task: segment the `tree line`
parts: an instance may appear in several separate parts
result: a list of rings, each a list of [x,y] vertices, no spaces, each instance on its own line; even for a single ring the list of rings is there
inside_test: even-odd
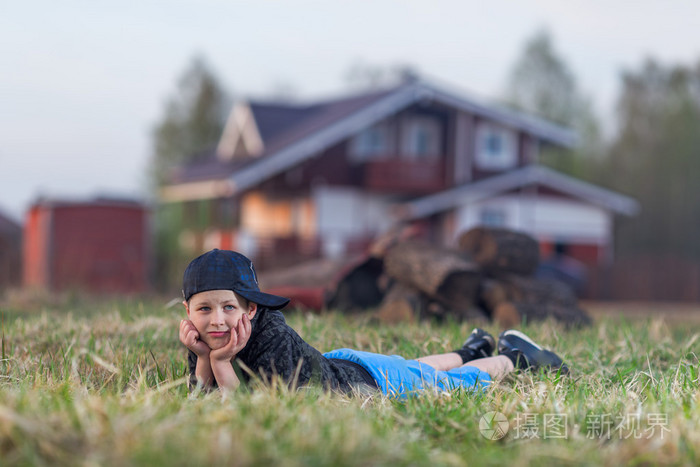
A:
[[[505,97],[514,106],[576,129],[581,141],[573,151],[545,150],[542,156],[544,163],[564,172],[634,197],[641,203],[641,212],[635,217],[617,219],[614,245],[619,255],[667,255],[699,261],[700,257],[700,185],[697,179],[700,174],[700,60],[695,64],[665,65],[653,58],[648,58],[636,68],[625,70],[621,75],[621,92],[616,101],[615,132],[607,142],[601,135],[599,119],[592,112],[589,98],[582,93],[572,72],[555,48],[551,37],[545,32],[538,32],[525,46],[509,77]]]

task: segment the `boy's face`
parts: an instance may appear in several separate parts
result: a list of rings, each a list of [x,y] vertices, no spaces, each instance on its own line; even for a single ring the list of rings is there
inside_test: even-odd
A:
[[[236,328],[243,315],[247,313],[250,320],[254,317],[257,310],[257,304],[250,302],[246,305],[244,299],[239,300],[232,290],[213,290],[195,294],[190,298],[189,303],[185,302],[188,316],[199,333],[199,339],[206,343],[212,350],[216,350],[224,346],[229,342],[231,329]]]

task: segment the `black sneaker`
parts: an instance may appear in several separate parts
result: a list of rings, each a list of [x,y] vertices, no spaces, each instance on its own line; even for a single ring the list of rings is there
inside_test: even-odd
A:
[[[516,368],[537,370],[540,368],[548,368],[552,370],[560,370],[562,374],[568,374],[569,370],[560,357],[553,352],[542,348],[534,342],[526,335],[516,330],[508,330],[503,332],[499,335],[498,350],[499,354],[506,355],[513,361]]]
[[[480,328],[475,328],[463,344],[462,349],[471,349],[475,354],[475,358],[483,358],[492,356],[496,346],[495,340],[492,335]]]

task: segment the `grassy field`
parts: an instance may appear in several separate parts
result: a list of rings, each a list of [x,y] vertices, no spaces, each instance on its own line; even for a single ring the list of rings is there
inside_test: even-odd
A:
[[[598,312],[593,328],[569,331],[551,323],[526,326],[523,330],[564,356],[572,369],[572,377],[540,374],[518,374],[493,385],[484,393],[431,393],[404,401],[377,397],[350,397],[309,390],[292,392],[280,386],[222,397],[219,393],[192,395],[187,394],[185,354],[177,339],[177,326],[183,310],[158,303],[131,301],[86,303],[73,300],[54,307],[35,303],[2,307],[0,379],[0,465],[270,465],[541,465],[700,464],[700,384],[697,350],[700,346],[700,324],[624,314],[611,319]],[[456,349],[472,328],[468,323],[421,323],[390,327],[374,325],[368,316],[314,315],[287,311],[288,322],[310,343],[322,351],[343,347],[414,357]],[[496,418],[508,432],[499,440],[494,432],[483,415],[498,411]]]

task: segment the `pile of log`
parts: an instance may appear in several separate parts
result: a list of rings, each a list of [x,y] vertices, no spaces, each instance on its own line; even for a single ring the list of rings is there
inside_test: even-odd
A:
[[[297,292],[307,294],[299,280],[318,291],[316,302],[323,302],[323,308],[352,312],[376,308],[376,318],[386,323],[429,318],[466,320],[476,323],[494,321],[504,328],[517,326],[524,321],[530,322],[551,319],[570,325],[585,325],[591,322],[587,313],[578,307],[575,292],[565,283],[551,279],[538,279],[535,274],[539,264],[539,246],[536,240],[524,233],[499,228],[477,227],[463,233],[458,239],[458,247],[454,249],[443,248],[415,239],[400,230],[379,238],[368,254],[343,264],[314,264],[309,269],[315,272],[306,276],[299,268],[287,273],[288,281],[297,281]],[[295,292],[278,286],[284,284],[283,275],[278,277],[271,293]]]
[[[476,227],[461,234],[458,238],[458,246],[460,251],[472,258],[483,270],[487,275],[498,276],[505,274],[516,274],[526,276],[534,274],[539,263],[539,246],[535,239],[523,233],[507,229]]]
[[[385,248],[373,253],[384,260],[384,273],[388,278],[386,292],[377,312],[378,318],[386,323],[428,317],[444,318],[448,316],[473,321],[494,321],[504,328],[520,325],[524,321],[530,322],[553,319],[569,326],[588,325],[591,321],[589,315],[578,307],[576,294],[567,284],[553,279],[538,279],[536,273],[539,263],[539,246],[537,241],[527,234],[507,229],[476,227],[459,236],[457,250],[445,249],[414,240],[400,240],[392,243],[382,239]]]
[[[479,320],[486,320],[487,316],[476,306],[482,274],[477,264],[464,258],[456,252],[436,247],[426,243],[415,241],[405,241],[388,248],[383,257],[385,274],[389,277],[389,286],[378,311],[378,316],[382,321],[389,322],[412,317],[424,317],[428,315],[443,317],[449,313],[458,319]]]
[[[481,266],[485,276],[480,287],[478,304],[491,318],[503,327],[511,327],[526,321],[539,321],[550,318],[570,326],[589,325],[592,319],[586,312],[578,307],[575,291],[566,283],[552,279],[539,279],[535,275],[539,262],[539,246],[535,239],[524,233],[505,229],[477,227],[462,234],[458,240],[459,250],[470,256]]]

